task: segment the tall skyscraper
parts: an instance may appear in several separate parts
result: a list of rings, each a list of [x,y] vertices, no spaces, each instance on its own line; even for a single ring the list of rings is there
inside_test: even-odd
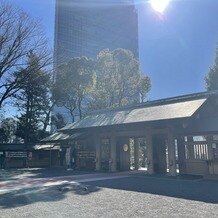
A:
[[[82,56],[94,57],[103,49],[108,48],[112,50],[118,48],[123,48],[131,50],[137,59],[138,57],[138,15],[134,4],[134,0],[56,0],[55,35],[54,57],[56,66],[67,61],[71,58],[77,56]]]
[[[98,53],[103,49],[108,48],[111,50],[118,48],[130,49],[138,60],[138,15],[135,7],[134,0],[56,0],[55,29],[54,58],[55,67],[66,62],[73,57],[84,56],[95,58]],[[60,108],[56,108],[55,111],[61,113],[67,118],[66,111]]]

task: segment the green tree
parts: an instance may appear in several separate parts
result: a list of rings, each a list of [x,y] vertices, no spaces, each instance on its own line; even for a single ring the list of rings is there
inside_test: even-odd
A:
[[[89,104],[90,109],[98,109],[118,107],[123,105],[135,103],[140,101],[140,94],[143,101],[151,86],[150,79],[142,74],[139,63],[134,57],[133,53],[131,51],[124,49],[118,49],[111,51],[109,49],[105,49],[100,52],[97,57],[95,68],[94,86],[93,87],[92,94],[90,95]]]
[[[56,103],[59,107],[63,106],[70,112],[73,122],[75,121],[75,117],[79,114],[79,119],[88,110],[92,110],[117,107],[120,106],[133,103],[142,102],[145,100],[147,94],[151,87],[151,82],[149,77],[143,75],[140,69],[139,62],[135,59],[133,54],[131,51],[124,49],[117,49],[111,52],[108,48],[100,52],[95,60],[91,60],[85,57],[76,57],[66,64],[59,67],[56,74],[56,79],[53,91],[53,97]]]
[[[209,70],[209,71],[205,78],[206,88],[209,91],[214,90],[218,90],[218,45],[216,49],[216,54],[214,64]]]
[[[18,124],[16,134],[16,136],[21,138],[25,144],[34,143],[38,141],[38,131],[39,129],[37,123],[37,117],[34,113],[35,116],[28,114],[29,117],[31,117],[27,119],[27,114],[23,114],[18,117]]]
[[[62,114],[58,113],[56,114],[51,116],[51,124],[54,129],[55,127],[55,130],[57,130],[65,126],[66,124],[66,123]]]
[[[147,96],[147,95],[151,88],[151,81],[149,77],[148,76],[144,76],[144,74],[140,79],[138,85],[138,92],[140,95],[140,102],[144,102]]]
[[[0,142],[3,143],[12,143],[16,141],[17,139],[15,135],[17,127],[17,122],[14,118],[9,117],[7,118],[3,118],[5,119],[1,120],[0,135]]]
[[[69,111],[72,118],[73,123],[77,114],[81,119],[83,114],[85,101],[93,82],[93,66],[94,62],[92,60],[85,57],[76,57],[72,59],[65,65],[60,66],[57,70],[56,79],[54,86],[53,93],[53,98],[57,105],[65,107]]]
[[[0,143],[6,143],[7,139],[7,136],[5,130],[2,128],[0,128]]]
[[[19,82],[19,78],[25,78],[25,82],[20,83],[20,90],[15,97],[16,101],[15,105],[17,106],[21,113],[21,114],[18,118],[17,136],[21,137],[24,141],[24,143],[28,143],[35,142],[42,137],[44,137],[41,131],[43,128],[44,132],[44,135],[46,135],[46,130],[43,124],[42,120],[47,118],[45,112],[50,105],[49,94],[50,78],[50,74],[41,69],[40,59],[31,50],[28,55],[28,66],[25,68],[20,70],[16,75]]]

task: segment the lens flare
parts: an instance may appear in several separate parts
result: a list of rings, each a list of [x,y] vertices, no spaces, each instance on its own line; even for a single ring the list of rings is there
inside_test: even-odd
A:
[[[170,1],[171,0],[150,0],[151,7],[156,11],[160,13],[163,13],[168,5]]]

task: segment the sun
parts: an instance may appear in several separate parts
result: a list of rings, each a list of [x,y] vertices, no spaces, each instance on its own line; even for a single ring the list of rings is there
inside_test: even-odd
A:
[[[151,7],[156,11],[160,13],[163,13],[171,0],[150,0]]]

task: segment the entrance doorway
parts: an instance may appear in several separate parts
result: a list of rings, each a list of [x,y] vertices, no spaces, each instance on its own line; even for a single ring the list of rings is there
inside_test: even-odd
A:
[[[155,135],[157,136],[153,136],[152,140],[153,148],[153,161],[154,173],[161,174],[166,174],[167,172],[167,152],[166,139],[164,135]]]
[[[109,167],[110,153],[110,140],[106,138],[104,139],[102,139],[101,142],[100,151],[101,149],[101,170],[105,171],[109,171]]]
[[[120,137],[117,142],[117,147],[116,145],[117,153],[117,170],[122,171],[126,171],[130,170],[130,141],[129,137]]]

